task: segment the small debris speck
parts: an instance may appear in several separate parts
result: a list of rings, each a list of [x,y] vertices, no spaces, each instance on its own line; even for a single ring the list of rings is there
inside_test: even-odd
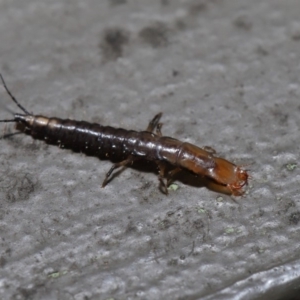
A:
[[[202,214],[206,212],[207,211],[203,208],[198,208],[198,213]]]
[[[173,191],[175,191],[180,187],[176,184],[171,184],[168,188],[168,190]]]
[[[52,279],[58,278],[68,273],[68,271],[62,271],[60,272],[55,272],[48,275],[49,278],[54,278]]]
[[[296,169],[297,165],[297,163],[290,163],[286,165],[286,169],[289,171],[294,171]]]
[[[225,232],[228,234],[230,234],[235,232],[235,229],[231,227],[227,228],[226,227]]]

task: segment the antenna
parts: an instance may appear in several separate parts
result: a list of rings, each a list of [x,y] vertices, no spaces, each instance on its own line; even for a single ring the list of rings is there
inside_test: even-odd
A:
[[[32,114],[28,112],[17,100],[12,94],[8,88],[1,73],[0,74],[1,80],[6,91],[12,100],[26,115],[30,115]],[[12,122],[9,120],[4,120],[1,122]]]

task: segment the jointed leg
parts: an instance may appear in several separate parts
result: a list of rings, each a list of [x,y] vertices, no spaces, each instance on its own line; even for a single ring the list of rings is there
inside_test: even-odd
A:
[[[162,162],[158,162],[159,172],[158,178],[160,182],[160,186],[161,190],[164,194],[168,195],[168,191],[166,182],[164,181],[165,177],[166,164]]]
[[[160,123],[159,122],[162,115],[162,113],[158,113],[149,123],[148,127],[147,127],[146,131],[151,132],[155,131],[153,130],[158,127]],[[161,126],[160,127],[161,129]]]
[[[172,183],[173,179],[173,178],[177,173],[181,171],[182,170],[178,167],[174,169],[169,172],[168,171],[167,180],[167,186],[168,186]]]
[[[156,133],[160,138],[162,135],[161,129],[163,124],[162,123],[158,123],[156,127]]]
[[[204,148],[203,146],[204,150],[208,152],[209,154],[214,155],[217,153],[215,149],[209,146],[204,146]]]
[[[170,171],[166,174],[166,170],[167,164],[163,162],[158,162],[159,172],[158,178],[160,182],[160,188],[163,193],[167,195],[168,193],[168,186],[172,183],[174,175],[181,171],[182,170],[178,167]]]
[[[128,165],[133,163],[135,159],[131,156],[130,155],[127,159],[113,165],[107,173],[105,178],[102,184],[102,187],[105,187],[108,182],[112,179],[111,175],[116,169],[121,168],[121,167],[126,168]]]

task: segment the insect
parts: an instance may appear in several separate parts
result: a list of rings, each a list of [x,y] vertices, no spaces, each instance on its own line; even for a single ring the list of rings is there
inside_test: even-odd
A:
[[[248,174],[246,170],[222,158],[215,156],[215,151],[211,148],[200,148],[192,144],[175,139],[167,136],[163,136],[161,130],[163,124],[159,122],[163,113],[158,113],[150,122],[145,131],[136,131],[110,127],[88,122],[71,120],[32,114],[23,107],[12,94],[8,88],[1,74],[0,73],[1,80],[4,87],[11,99],[19,108],[23,113],[15,113],[13,119],[4,120],[0,120],[0,122],[13,122],[17,124],[17,129],[35,138],[44,140],[48,143],[57,145],[62,148],[66,148],[81,152],[95,156],[103,156],[116,161],[107,173],[101,187],[103,187],[112,179],[114,171],[120,168],[124,168],[141,159],[155,162],[159,168],[158,177],[161,189],[166,195],[168,192],[168,187],[172,180],[175,174],[182,170],[187,170],[205,179],[209,188],[222,193],[240,196],[244,193],[243,187],[248,183]],[[171,170],[167,170],[171,165]]]

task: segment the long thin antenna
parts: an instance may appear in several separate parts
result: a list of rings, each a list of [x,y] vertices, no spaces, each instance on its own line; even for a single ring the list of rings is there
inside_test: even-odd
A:
[[[5,139],[18,134],[22,134],[24,132],[15,132],[13,133],[9,133],[2,136],[0,136],[0,140]]]
[[[0,120],[0,122],[16,122],[16,120],[14,119],[10,119],[6,120]]]
[[[17,100],[12,94],[8,88],[1,73],[0,74],[1,80],[6,91],[11,98],[20,109],[24,112],[25,112],[26,115],[30,115],[32,114],[28,112]]]

